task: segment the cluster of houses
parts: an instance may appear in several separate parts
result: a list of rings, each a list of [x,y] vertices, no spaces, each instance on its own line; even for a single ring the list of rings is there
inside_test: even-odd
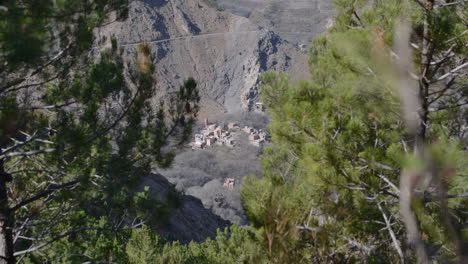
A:
[[[265,131],[261,129],[259,130],[247,126],[241,129],[238,124],[234,123],[229,123],[226,130],[224,126],[209,123],[207,118],[205,120],[205,128],[195,135],[194,140],[192,143],[192,149],[201,149],[212,146],[217,145],[221,145],[231,147],[235,147],[236,143],[234,139],[234,133],[241,131],[246,132],[249,136],[249,141],[254,145],[259,147],[263,145],[267,140],[267,135]]]
[[[243,131],[249,135],[249,142],[254,145],[258,147],[262,146],[267,142],[268,138],[267,133],[262,129],[257,130],[257,129],[251,127],[245,126],[243,129]]]
[[[235,141],[231,132],[240,127],[234,123],[230,123],[228,126],[228,130],[226,130],[222,127],[216,124],[210,124],[206,118],[205,120],[205,129],[201,130],[199,134],[195,134],[195,139],[192,143],[192,148],[197,149],[202,149],[206,147],[215,145],[215,144],[219,145],[223,145],[231,147],[235,147]]]

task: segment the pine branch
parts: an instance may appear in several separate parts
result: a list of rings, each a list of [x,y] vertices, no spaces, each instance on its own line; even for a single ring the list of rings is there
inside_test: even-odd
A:
[[[93,230],[100,230],[115,231],[112,229],[101,228],[87,227],[83,227],[81,228],[80,228],[65,232],[60,235],[38,245],[25,250],[15,252],[14,255],[15,257],[18,256],[31,253],[35,251],[39,250],[57,241],[72,234],[73,234],[84,231]]]
[[[461,107],[467,105],[468,105],[468,102],[464,102],[466,103],[454,104],[456,105],[450,105],[442,107],[437,108],[435,109],[431,109],[430,112],[435,112],[443,110],[456,108]]]
[[[25,77],[24,78],[20,78],[12,82],[8,83],[4,86],[0,88],[0,94],[3,93],[7,93],[12,91],[16,89],[16,88],[9,89],[9,88],[20,84],[31,78],[41,72],[46,68],[56,62],[62,59],[73,46],[72,44],[69,44],[66,48],[61,51],[47,62],[44,64],[40,66]]]
[[[452,45],[447,51],[443,52],[444,54],[440,60],[438,61],[433,62],[429,63],[432,65],[436,65],[436,67],[434,71],[435,73],[440,67],[440,66],[450,58],[456,55],[452,52],[453,50],[457,45]]]
[[[49,148],[47,149],[43,149],[31,151],[17,152],[15,152],[7,154],[0,155],[0,160],[7,158],[22,156],[29,156],[41,154],[54,152],[58,149],[54,148]]]
[[[462,4],[468,3],[468,0],[460,0],[462,1],[455,2],[445,3],[436,5],[435,8],[438,8],[452,6]]]
[[[60,190],[64,188],[73,186],[80,182],[80,179],[76,179],[59,185],[55,185],[51,186],[45,191],[32,197],[21,202],[9,210],[13,212],[26,205],[33,202],[45,197],[51,194],[56,191]]]
[[[40,137],[40,135],[36,135],[32,136],[27,136],[27,139],[24,141],[18,141],[13,138],[9,138],[13,141],[18,144],[5,149],[1,149],[1,152],[2,156],[0,156],[0,159],[3,159],[3,155],[4,155],[12,151],[14,151],[28,144],[36,139]]]
[[[459,35],[448,40],[444,42],[446,44],[458,39],[459,38],[466,34],[467,32],[468,34],[468,30],[463,31],[460,35]]]
[[[91,227],[82,227],[69,231],[67,231],[49,240],[38,245],[25,250],[15,252],[14,254],[15,258],[17,256],[28,254],[41,249],[53,243],[70,235],[86,231],[94,230],[103,231],[116,232],[121,231],[125,229],[125,227],[119,228],[113,228]],[[133,229],[138,228],[145,223],[142,222],[140,223],[129,227],[127,228]],[[110,262],[97,262],[100,263],[112,263]],[[93,263],[97,263],[95,262],[90,262]]]
[[[427,11],[427,7],[419,0],[414,0],[417,4],[425,10]]]
[[[77,103],[76,101],[70,101],[72,102],[62,103],[64,104],[52,105],[34,106],[32,106],[24,108],[19,108],[22,110],[44,110],[55,109],[59,109]]]
[[[17,87],[8,90],[4,93],[19,91],[19,90],[31,87],[40,86],[46,84],[59,78],[62,73],[63,72],[59,72],[59,73],[52,77],[43,81],[37,83],[27,84]]]
[[[468,62],[466,62],[462,64],[455,68],[451,70],[447,73],[440,77],[436,79],[436,81],[440,81],[445,79],[446,78],[455,74],[459,71],[468,66]]]
[[[387,178],[384,176],[380,174],[378,174],[378,177],[385,181],[390,187],[392,187],[397,194],[397,197],[400,193],[400,189],[393,183]]]
[[[377,203],[378,208],[382,214],[383,217],[386,225],[386,229],[387,229],[390,235],[394,246],[400,258],[400,260],[402,264],[405,263],[403,252],[400,246],[401,244],[396,237],[395,233],[392,228],[392,226],[389,219],[383,210],[380,203]]]
[[[450,89],[454,83],[455,79],[455,77],[453,77],[445,86],[442,90],[432,93],[429,93],[428,96],[434,95],[436,93],[438,94],[438,96],[430,101],[428,102],[428,106],[430,106],[435,102],[436,102],[441,98],[445,96],[446,96],[446,91]]]

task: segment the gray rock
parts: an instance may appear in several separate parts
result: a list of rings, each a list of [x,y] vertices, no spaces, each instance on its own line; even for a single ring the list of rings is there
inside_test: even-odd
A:
[[[158,227],[158,233],[169,240],[177,240],[183,243],[189,243],[190,241],[201,242],[205,241],[208,238],[215,238],[217,229],[223,229],[231,224],[230,222],[223,219],[209,210],[205,208],[200,199],[190,195],[181,195],[181,206],[171,211],[166,223]],[[141,190],[145,186],[150,186],[150,195],[161,202],[167,202],[167,197],[168,191],[173,189],[172,184],[163,176],[159,174],[151,174],[145,178],[141,185]]]
[[[162,99],[170,92],[174,91],[185,78],[192,77],[198,81],[202,96],[201,118],[220,112],[235,112],[248,109],[248,99],[257,100],[257,97],[249,98],[249,92],[257,90],[260,80],[261,74],[267,70],[272,70],[290,73],[296,80],[308,77],[307,64],[307,54],[296,45],[282,38],[282,36],[247,18],[227,12],[222,12],[208,5],[203,0],[179,0],[157,1],[131,1],[129,17],[126,22],[116,22],[99,29],[96,34],[100,36],[115,36],[124,49],[127,60],[132,60],[139,44],[147,43],[155,53],[156,74],[157,83],[155,91],[155,101]]]
[[[334,14],[331,0],[271,0],[267,1],[263,0],[217,0],[218,4],[227,10],[235,14],[249,18],[253,22],[264,28],[274,31],[284,39],[294,43],[309,43],[318,34],[324,31],[329,17]]]

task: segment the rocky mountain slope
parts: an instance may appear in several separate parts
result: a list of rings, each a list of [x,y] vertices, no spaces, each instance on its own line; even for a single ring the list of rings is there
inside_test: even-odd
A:
[[[263,71],[271,70],[288,73],[294,81],[309,77],[306,46],[314,35],[324,30],[331,8],[325,0],[216,0],[217,4],[224,7],[224,12],[211,3],[215,0],[134,0],[130,2],[129,18],[123,22],[114,22],[96,31],[99,36],[115,36],[127,60],[132,60],[139,44],[147,43],[155,54],[156,75],[155,98],[158,101],[179,87],[186,78],[193,77],[198,83],[202,97],[200,119],[208,118],[222,122],[235,121],[242,125],[250,119],[259,121],[261,117],[244,115],[258,99],[258,89]],[[192,196],[184,196],[182,207],[174,212],[170,219],[171,228],[161,231],[168,236],[186,242],[192,239],[199,241],[214,235],[214,229],[226,227],[226,220],[240,224],[247,223],[240,201],[239,188],[243,176],[250,174],[261,176],[257,158],[262,149],[250,146],[247,142],[234,149],[218,149],[190,151],[179,154],[172,169],[160,172],[181,191]],[[142,183],[151,186],[153,190],[163,190],[169,186],[163,177],[151,175]],[[222,185],[226,177],[237,179],[234,190],[225,190]],[[108,37],[108,42],[100,45],[97,50],[110,46]],[[254,122],[254,126],[260,124],[264,127],[266,122]]]
[[[263,27],[276,32],[283,38],[295,44],[302,44],[306,45],[318,34],[323,32],[329,22],[329,18],[333,13],[332,0],[216,0],[217,4],[228,11],[241,16],[249,18],[249,20]]]
[[[290,73],[296,79],[306,78],[307,74],[306,68],[307,58],[306,53],[295,45],[283,39],[276,33],[254,23],[246,17],[235,15],[229,12],[222,12],[200,0],[146,0],[131,2],[129,18],[126,22],[115,22],[101,29],[99,35],[115,35],[121,46],[125,48],[126,55],[131,59],[139,43],[148,43],[156,55],[156,78],[158,82],[158,94],[162,96],[178,87],[184,79],[191,77],[196,78],[203,97],[201,117],[208,116],[222,112],[234,112],[248,108],[249,98],[256,101],[257,95],[257,90],[261,73],[267,70],[273,70]]]

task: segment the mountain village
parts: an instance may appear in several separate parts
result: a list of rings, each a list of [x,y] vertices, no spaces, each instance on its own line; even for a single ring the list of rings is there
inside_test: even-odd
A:
[[[236,147],[236,142],[235,137],[240,133],[244,133],[248,134],[250,144],[258,147],[262,146],[269,141],[269,137],[266,132],[262,129],[256,129],[252,127],[246,126],[242,128],[236,123],[228,123],[227,127],[224,125],[219,125],[215,123],[211,123],[205,118],[204,127],[199,133],[194,135],[194,140],[191,144],[193,149],[202,149],[216,145],[231,147]]]

